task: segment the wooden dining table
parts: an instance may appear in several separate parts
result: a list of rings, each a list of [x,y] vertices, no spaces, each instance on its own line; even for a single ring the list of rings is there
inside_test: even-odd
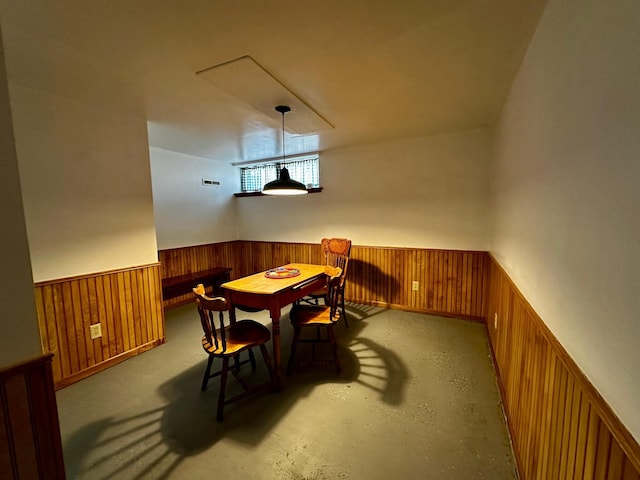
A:
[[[227,282],[221,285],[230,309],[230,315],[231,321],[235,321],[235,309],[237,305],[263,310],[269,310],[272,323],[273,364],[279,387],[281,383],[281,367],[280,324],[281,309],[286,306],[323,287],[326,283],[325,266],[321,265],[293,263],[278,268],[291,269],[296,269],[300,272],[297,276],[282,278],[270,278],[267,273],[273,270],[265,271]]]

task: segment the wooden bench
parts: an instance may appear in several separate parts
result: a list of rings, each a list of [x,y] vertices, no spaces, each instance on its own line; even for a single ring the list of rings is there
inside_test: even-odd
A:
[[[206,291],[212,291],[213,295],[223,295],[220,285],[230,280],[230,276],[231,268],[225,267],[220,267],[161,279],[164,308],[173,307],[188,303],[193,300],[192,288],[200,283],[204,284]],[[185,297],[180,299],[176,297]],[[177,299],[172,302],[171,299]]]

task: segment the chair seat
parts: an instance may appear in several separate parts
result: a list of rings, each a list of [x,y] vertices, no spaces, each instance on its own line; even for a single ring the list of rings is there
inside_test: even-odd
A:
[[[331,307],[320,305],[316,306],[312,305],[306,306],[294,306],[290,313],[290,321],[294,327],[299,326],[299,327],[313,325],[333,325],[339,318],[339,311],[335,311],[333,319],[331,316]]]
[[[226,340],[226,350],[223,351],[221,341],[217,348],[209,342],[205,336],[202,337],[202,343],[203,347],[208,353],[220,356],[233,356],[250,347],[268,342],[270,338],[270,333],[267,327],[258,322],[251,320],[241,320],[225,328]]]
[[[308,296],[315,298],[320,297],[326,297],[328,293],[328,290],[326,286],[309,294]]]

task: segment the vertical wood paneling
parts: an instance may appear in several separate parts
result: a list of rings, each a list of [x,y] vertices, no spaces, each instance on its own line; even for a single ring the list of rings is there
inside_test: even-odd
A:
[[[231,268],[231,278],[237,278],[251,273],[252,258],[247,253],[248,249],[243,248],[239,242],[225,242],[220,243],[176,248],[172,249],[160,250],[158,254],[161,266],[159,274],[161,279],[197,272],[219,267]],[[186,294],[162,301],[165,309],[192,301],[192,294]]]
[[[484,299],[488,276],[488,255],[484,252],[450,251],[419,249],[354,246],[351,251],[346,290],[346,299],[353,302],[475,318],[486,317]],[[251,258],[251,270],[242,273],[250,274],[291,262],[310,263],[323,263],[320,244],[287,244],[264,242],[237,242],[243,256]],[[411,283],[416,279],[419,283],[419,291],[413,291]]]
[[[597,412],[594,408],[590,406],[589,411],[589,420],[587,437],[586,441],[585,458],[583,468],[583,478],[589,479],[594,478],[596,453],[600,422],[599,416]]]
[[[495,261],[491,261],[489,278],[491,282],[486,299],[489,337],[498,373],[504,404],[520,474],[522,479],[640,479],[640,447],[523,297],[508,277]],[[493,315],[498,314],[498,329],[494,328]]]
[[[488,286],[488,255],[484,252],[455,251],[359,246],[352,246],[345,297],[348,301],[480,319],[486,317],[485,290]],[[162,278],[197,272],[216,267],[232,267],[231,278],[237,278],[288,263],[323,263],[324,259],[319,244],[237,241],[159,251]],[[165,308],[191,300],[190,295],[164,301]],[[413,291],[411,283],[416,279],[419,283],[419,291]]]
[[[346,299],[357,303],[374,304],[382,306],[474,318],[482,318],[486,316],[483,298],[485,294],[485,276],[483,258],[488,255],[483,252],[453,251],[352,246],[346,293]],[[418,291],[411,290],[413,280],[420,282]]]
[[[56,387],[61,387],[98,371],[139,352],[165,341],[164,324],[164,315],[161,302],[159,264],[124,270],[38,283],[34,288],[43,349],[53,353],[52,370]],[[91,339],[89,326],[97,323],[101,323],[102,337]]]
[[[575,466],[573,478],[578,479],[583,479],[585,468],[585,456],[587,445],[587,438],[589,427],[589,421],[591,410],[590,402],[584,393],[581,397],[581,404],[579,410],[578,432],[576,442],[576,452],[574,464]]]
[[[53,387],[51,364],[52,355],[48,354],[44,357],[0,370],[0,479],[64,479],[65,475],[55,395]]]
[[[534,446],[539,452],[537,460],[532,467],[532,473],[531,478],[543,480],[547,470],[549,446],[551,434],[553,390],[556,369],[555,357],[549,348],[545,348],[546,352],[545,359],[545,367],[542,373],[544,380],[544,386],[542,404],[539,444]]]

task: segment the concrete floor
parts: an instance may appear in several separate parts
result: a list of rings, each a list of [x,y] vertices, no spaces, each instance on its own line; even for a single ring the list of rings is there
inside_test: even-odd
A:
[[[167,343],[57,392],[57,399],[68,479],[276,479],[280,480],[363,479],[515,479],[514,463],[502,411],[484,325],[473,322],[359,305],[347,305],[351,328],[337,327],[343,371],[339,377],[331,367],[308,366],[285,378],[282,393],[262,392],[226,408],[224,423],[214,421],[218,379],[212,380],[205,394],[199,388],[207,358],[200,345],[201,330],[194,305],[189,305],[166,312]],[[282,319],[283,361],[287,361],[291,330],[285,308]],[[257,382],[266,379],[266,370],[260,365],[254,374],[247,366],[244,371]],[[251,316],[269,326],[268,314],[261,312]],[[232,377],[228,386],[236,386]]]

